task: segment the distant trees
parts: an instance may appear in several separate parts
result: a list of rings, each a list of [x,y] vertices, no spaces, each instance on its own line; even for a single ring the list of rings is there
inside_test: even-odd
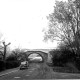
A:
[[[14,49],[11,53],[6,59],[6,68],[10,69],[8,68],[14,68],[19,66],[21,62],[21,61],[25,61],[27,59],[27,55],[25,51],[23,49],[18,48]]]
[[[74,48],[76,51],[75,51],[77,54],[78,56],[80,53],[80,0],[68,0],[68,2],[58,1],[56,1],[54,8],[54,12],[53,12],[47,16],[47,18],[49,21],[49,26],[48,31],[45,32],[45,35],[44,40],[48,40],[49,39],[53,41],[55,40],[60,41],[60,47],[64,45],[65,46],[72,49]]]
[[[12,55],[15,56],[16,59],[19,60],[26,60],[27,59],[27,55],[25,51],[22,49],[16,48],[16,49],[12,51]]]

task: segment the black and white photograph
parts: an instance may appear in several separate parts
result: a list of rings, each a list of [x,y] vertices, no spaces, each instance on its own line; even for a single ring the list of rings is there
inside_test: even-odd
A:
[[[37,79],[44,80],[53,80],[64,79],[62,80],[69,79],[80,79],[80,0],[0,0],[0,80],[32,80],[34,79],[39,80]]]

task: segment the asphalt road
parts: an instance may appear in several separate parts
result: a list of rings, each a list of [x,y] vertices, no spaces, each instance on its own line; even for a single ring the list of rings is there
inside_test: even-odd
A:
[[[40,70],[42,70],[38,68],[41,68],[39,67],[43,65],[41,63],[37,64],[31,64],[29,68],[30,69],[19,70],[19,68],[17,68],[5,71],[0,73],[0,80],[23,80],[36,79],[45,79],[43,78],[48,79],[80,79],[80,74],[76,74],[66,73],[61,73],[55,72],[51,69],[49,69],[51,70],[46,73],[40,73],[39,69]],[[44,78],[44,76],[45,76],[45,77]]]
[[[37,69],[41,66],[38,64],[31,64],[29,68],[28,69],[20,70],[19,69],[19,68],[8,71],[6,71],[1,74],[0,75],[0,80],[17,80],[15,79],[19,80],[18,79],[24,80],[22,79],[31,79],[35,78],[38,74],[38,73]]]

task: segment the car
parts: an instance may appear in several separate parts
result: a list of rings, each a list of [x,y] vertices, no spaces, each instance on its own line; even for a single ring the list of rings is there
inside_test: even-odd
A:
[[[22,63],[21,61],[20,70],[24,69],[28,69],[29,65],[28,61],[23,61]]]

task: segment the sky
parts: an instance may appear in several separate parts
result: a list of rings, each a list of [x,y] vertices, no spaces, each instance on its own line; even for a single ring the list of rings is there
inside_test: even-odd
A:
[[[6,44],[9,42],[11,42],[10,47],[12,49],[19,47],[22,48],[30,49],[34,49],[41,48],[39,49],[43,48],[41,49],[55,48],[57,47],[57,43],[55,40],[53,43],[49,41],[50,42],[43,42],[44,36],[43,38],[44,34],[42,31],[44,28],[45,30],[48,25],[48,21],[46,17],[47,16],[53,11],[53,8],[55,0],[0,0],[0,32],[2,35],[2,36],[1,40],[5,40]]]

